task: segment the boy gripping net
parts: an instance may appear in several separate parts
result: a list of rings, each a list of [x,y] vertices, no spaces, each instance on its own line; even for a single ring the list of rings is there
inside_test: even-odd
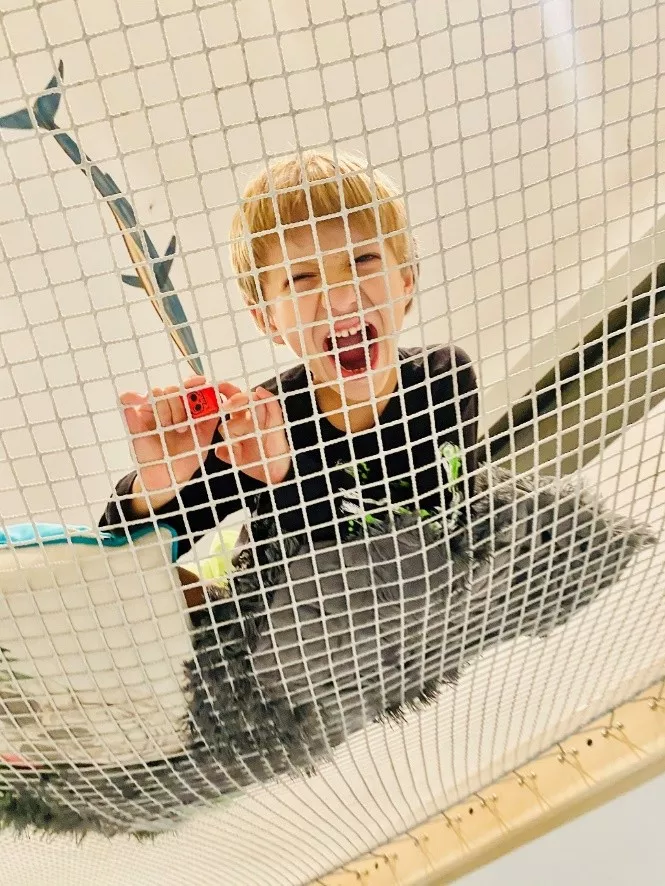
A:
[[[631,767],[648,745],[633,728],[635,706],[590,724],[663,676],[662,548],[650,545],[662,508],[664,233],[657,187],[663,163],[657,1],[437,3],[426,0],[100,0],[10,1],[0,20],[2,176],[0,382],[0,820],[7,863],[19,880],[205,882],[215,876],[229,886],[305,883],[367,851],[373,856],[324,881],[404,880],[431,879],[449,848],[465,856],[485,821],[511,830],[511,797],[494,780],[515,771],[514,794],[552,812],[556,790],[597,771],[621,744]],[[161,835],[154,850],[124,840],[48,841],[13,838],[12,827],[71,833]],[[645,707],[647,731],[662,719],[662,685]]]
[[[443,317],[456,289],[449,277],[453,220],[423,260],[441,262],[447,290],[418,293],[419,258],[405,206],[429,160],[437,181],[447,181],[446,153],[427,146],[416,164],[400,159],[405,194],[361,157],[312,150],[270,162],[249,184],[231,225],[232,268],[266,350],[281,345],[298,363],[283,373],[267,371],[258,386],[203,366],[227,344],[205,324],[210,351],[199,351],[175,286],[187,251],[181,228],[162,254],[137,221],[147,213],[115,182],[130,172],[96,165],[89,133],[69,126],[61,96],[65,67],[60,63],[43,93],[0,116],[2,134],[47,146],[104,200],[101,210],[119,226],[122,258],[130,257],[132,274],[110,274],[121,293],[134,346],[140,337],[119,282],[143,289],[196,374],[183,384],[121,394],[136,470],[121,480],[97,530],[59,524],[9,526],[1,545],[0,804],[3,824],[64,832],[143,835],[170,828],[203,804],[232,803],[223,827],[225,839],[258,782],[264,785],[258,796],[318,793],[330,775],[354,793],[362,776],[346,780],[342,761],[363,742],[383,788],[389,776],[376,755],[377,742],[393,742],[389,764],[395,763],[395,733],[376,723],[436,724],[436,738],[420,733],[421,767],[462,794],[451,743],[462,748],[470,791],[475,706],[485,747],[495,741],[499,720],[520,731],[511,700],[499,710],[500,696],[513,691],[497,663],[529,650],[527,665],[548,649],[541,674],[554,675],[559,641],[594,634],[577,612],[611,615],[612,604],[587,607],[612,587],[614,601],[638,549],[654,540],[650,530],[608,512],[574,480],[560,483],[535,470],[519,476],[486,464],[479,455],[477,381],[469,355],[441,334],[419,347],[402,347],[399,338],[411,309]],[[139,358],[140,376],[159,384],[173,353],[160,363]],[[407,771],[418,762],[414,743],[405,742]],[[572,690],[558,691],[557,703],[575,705]],[[454,202],[454,190],[445,186],[438,207]],[[442,792],[431,791],[432,809],[443,808]],[[215,537],[209,557],[197,561],[211,534]],[[345,822],[354,806],[347,798],[340,816]],[[225,523],[244,519],[240,534]],[[450,756],[439,740],[450,733]],[[172,203],[170,219],[185,220]],[[220,276],[213,300],[219,314]],[[545,688],[531,707],[545,705]],[[514,740],[506,738],[502,766]],[[196,292],[196,315],[206,313]],[[233,320],[239,345],[241,321]]]
[[[603,511],[599,502],[573,485],[534,476],[517,478],[477,462],[477,382],[467,354],[454,347],[398,348],[397,338],[414,295],[417,273],[415,248],[405,229],[404,206],[391,185],[354,159],[309,153],[277,163],[249,185],[233,224],[233,263],[256,324],[278,344],[286,344],[302,362],[250,392],[220,381],[221,415],[192,420],[177,387],[121,396],[139,470],[121,480],[100,524],[125,533],[155,521],[171,527],[180,557],[201,537],[244,506],[252,514],[221,584],[189,598],[195,656],[185,666],[189,713],[187,750],[210,785],[204,796],[235,794],[241,787],[288,772],[312,771],[342,742],[374,720],[402,717],[409,708],[434,701],[443,684],[457,682],[466,664],[491,645],[521,636],[546,636],[615,581],[640,546],[653,540],[648,531]],[[186,382],[188,391],[210,383],[197,375]]]
[[[259,515],[274,511],[283,533],[308,530],[334,538],[340,501],[350,492],[349,466],[363,463],[362,499],[436,509],[446,484],[438,453],[447,444],[465,452],[468,484],[476,466],[477,396],[475,376],[467,355],[456,348],[398,349],[397,339],[414,295],[417,270],[415,247],[407,231],[404,206],[393,185],[378,174],[374,180],[358,160],[311,153],[280,162],[250,184],[232,226],[232,260],[245,299],[260,330],[301,359],[299,367],[248,392],[226,382],[219,383],[224,423],[215,418],[190,424],[179,389],[153,390],[152,396],[127,393],[122,398],[130,432],[139,435],[134,444],[138,461],[150,466],[123,480],[117,490],[124,500],[123,517],[132,522],[151,511],[160,517],[171,513],[184,554],[190,543],[244,504],[243,496],[253,493],[253,508]],[[211,489],[201,480],[183,490],[182,503],[175,494],[200,472],[199,451],[205,459],[204,472]],[[112,504],[102,524],[119,523],[119,516]],[[201,386],[206,380],[193,376],[186,386]]]

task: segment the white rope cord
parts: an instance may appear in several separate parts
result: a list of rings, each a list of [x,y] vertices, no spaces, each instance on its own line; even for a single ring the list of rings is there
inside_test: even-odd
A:
[[[221,698],[204,656],[223,653],[217,668],[227,687],[242,687],[231,658],[228,613],[208,601],[198,614],[212,619],[214,629],[193,631],[165,534],[136,536],[132,545],[105,548],[95,527],[117,481],[135,466],[117,395],[182,384],[191,371],[142,291],[123,284],[121,274],[136,273],[112,215],[117,195],[102,197],[89,181],[94,166],[114,179],[136,215],[138,243],[156,245],[147,273],[155,287],[165,244],[177,237],[170,278],[191,325],[207,379],[253,388],[296,364],[295,356],[255,329],[229,260],[230,224],[247,182],[281,156],[310,149],[362,156],[371,179],[378,170],[393,179],[418,248],[419,281],[399,345],[416,348],[453,343],[469,354],[479,382],[481,458],[492,459],[491,428],[505,417],[513,448],[502,464],[518,477],[519,401],[530,402],[537,420],[527,454],[537,478],[526,497],[543,503],[564,458],[580,452],[574,487],[598,492],[612,512],[660,532],[663,516],[662,300],[654,282],[665,251],[657,184],[663,166],[658,58],[660,19],[658,3],[519,0],[434,4],[426,0],[95,0],[7,0],[0,18],[0,118],[30,108],[53,76],[62,97],[54,121],[85,156],[80,173],[51,131],[0,127],[0,530],[45,523],[92,527],[92,544],[0,545],[0,817],[17,790],[57,784],[62,814],[94,813],[106,827],[159,833],[154,845],[89,836],[81,848],[59,836],[46,856],[37,838],[0,831],[0,861],[11,862],[17,883],[154,883],[303,884],[379,846],[511,771],[664,675],[661,544],[621,561],[603,538],[577,550],[587,515],[583,498],[569,514],[570,492],[552,488],[553,502],[525,516],[516,504],[505,535],[516,554],[503,562],[504,536],[488,539],[494,557],[485,606],[441,595],[442,573],[426,570],[410,600],[410,562],[395,530],[387,557],[400,593],[388,628],[381,595],[362,598],[354,568],[344,566],[343,520],[330,527],[332,552],[317,552],[314,529],[279,534],[272,551],[293,571],[313,567],[307,594],[287,579],[282,597],[265,571],[256,586],[257,631],[265,642],[256,684],[262,704],[316,699],[310,737],[300,769],[286,767],[280,738],[266,751],[267,714],[251,724],[247,706],[234,713],[256,742],[253,753],[217,747]],[[399,420],[382,421],[377,400],[371,400],[374,422],[382,426],[373,488],[417,480],[417,446],[407,446],[401,475],[389,475],[390,442],[420,415],[436,438],[434,376],[425,362],[423,404],[409,413],[410,391],[398,386]],[[437,465],[450,484],[452,509],[439,517],[449,547],[471,497],[465,471],[457,483],[448,449]],[[608,316],[628,298],[626,348],[615,358]],[[622,363],[622,434],[608,431],[613,372]],[[572,540],[565,562],[542,544],[541,523],[550,534],[565,524]],[[631,292],[651,274],[648,316],[631,326]],[[374,722],[373,680],[380,698],[404,701],[401,719]],[[197,540],[185,522],[191,568],[203,568],[212,536]],[[503,481],[490,474],[486,520],[498,526]],[[594,368],[585,340],[602,321],[603,368]],[[362,519],[368,508],[360,458],[350,483]],[[415,688],[439,683],[438,699],[409,708]],[[316,325],[294,300],[301,349]],[[425,517],[411,530],[421,552],[434,549]],[[183,688],[185,659],[191,667],[202,717]],[[457,429],[464,424],[456,366],[451,382]],[[528,590],[557,584],[568,596],[529,598]],[[310,227],[318,262],[331,258],[314,224]],[[336,468],[323,466],[329,491],[307,505],[330,502]],[[248,637],[250,621],[236,597],[232,616]],[[285,254],[295,230],[278,219],[277,234]],[[249,495],[228,523],[237,528],[249,518]],[[528,626],[560,617],[563,623],[539,636]],[[315,423],[309,457],[328,445]],[[389,667],[381,657],[392,646],[408,653]],[[384,265],[392,240],[380,230],[376,238]],[[171,462],[167,467],[180,510],[185,502]],[[557,417],[554,459],[544,421]],[[307,418],[286,428],[290,443],[305,431]],[[336,286],[322,283],[322,300],[331,306]],[[302,185],[311,214],[316,181]],[[345,208],[340,215],[348,247],[352,224]],[[292,301],[295,261],[284,263]],[[612,577],[589,606],[590,587]],[[576,353],[579,369],[566,375],[567,358]],[[204,474],[205,494],[214,501],[214,481]],[[603,435],[587,439],[601,414]],[[455,668],[463,668],[455,686],[444,683]],[[12,660],[30,676],[11,677]],[[300,489],[309,482],[293,460]],[[554,370],[553,390],[538,386]],[[571,391],[580,389],[574,421]],[[197,447],[200,466],[211,447]],[[307,393],[316,416],[315,385]],[[270,198],[280,191],[271,173]]]

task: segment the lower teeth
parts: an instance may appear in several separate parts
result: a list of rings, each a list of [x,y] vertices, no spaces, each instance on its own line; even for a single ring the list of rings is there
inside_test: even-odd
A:
[[[365,373],[371,368],[372,358],[371,348],[372,344],[370,341],[366,346],[362,365],[357,365],[358,361],[354,361],[357,367],[352,368],[344,365],[342,357],[344,351],[336,348],[329,348],[333,352],[328,354],[334,363],[348,375],[357,375]]]

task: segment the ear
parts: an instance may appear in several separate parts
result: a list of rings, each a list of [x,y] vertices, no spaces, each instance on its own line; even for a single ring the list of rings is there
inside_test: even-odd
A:
[[[401,272],[404,283],[404,295],[409,297],[405,307],[405,313],[409,311],[412,305],[416,278],[416,273],[413,265],[409,265],[408,267],[403,268]]]
[[[402,275],[404,283],[404,293],[412,296],[415,284],[415,273],[414,268],[411,264],[406,267],[402,268]]]
[[[270,336],[275,344],[283,345],[285,343],[275,324],[269,307],[263,303],[251,308],[251,312],[253,319],[259,330],[265,334]]]

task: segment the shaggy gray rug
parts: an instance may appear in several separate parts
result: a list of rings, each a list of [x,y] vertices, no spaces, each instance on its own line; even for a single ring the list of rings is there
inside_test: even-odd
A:
[[[349,516],[349,534],[343,544],[317,542],[311,547],[304,536],[279,540],[273,518],[252,522],[253,545],[238,552],[227,592],[192,613],[194,658],[183,665],[189,707],[187,753],[157,762],[104,769],[63,764],[36,771],[0,768],[0,823],[20,830],[29,826],[48,832],[150,835],[174,827],[191,806],[214,801],[284,773],[306,775],[352,734],[375,720],[401,718],[411,707],[434,700],[443,684],[455,684],[465,666],[490,646],[522,636],[547,636],[619,579],[638,549],[656,541],[651,530],[608,512],[596,496],[568,482],[516,477],[494,466],[480,471],[468,517],[451,528],[444,513],[423,514],[404,507]]]

